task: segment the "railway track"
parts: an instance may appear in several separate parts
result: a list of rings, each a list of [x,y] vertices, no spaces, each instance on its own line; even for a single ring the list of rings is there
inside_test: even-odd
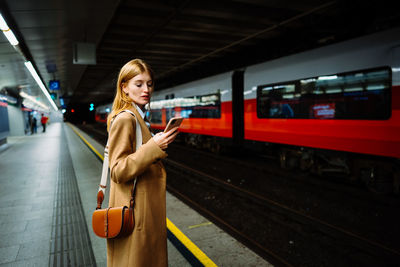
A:
[[[205,173],[194,169],[169,159],[165,160],[171,179],[171,172],[182,177],[186,180],[191,180],[195,179],[198,183],[199,179],[213,187],[219,187],[223,191],[229,192],[230,198],[235,198],[239,197],[247,202],[248,206],[254,205],[267,208],[270,214],[275,213],[275,217],[283,219],[281,222],[275,221],[288,228],[285,232],[292,232],[294,225],[299,227],[299,231],[305,230],[307,232],[314,234],[313,240],[319,240],[318,236],[329,241],[335,241],[331,244],[345,244],[346,248],[341,251],[344,261],[333,263],[321,262],[317,263],[305,262],[303,266],[310,266],[309,264],[317,266],[339,266],[335,264],[343,266],[348,264],[344,258],[357,250],[357,254],[362,256],[353,255],[352,261],[357,261],[357,258],[366,266],[373,262],[379,264],[383,261],[395,263],[400,260],[400,255],[399,251],[389,248],[382,244],[369,240],[349,231],[299,212],[289,207],[276,202],[264,196],[248,191]],[[299,265],[299,259],[291,261],[281,256],[271,248],[267,247],[245,231],[240,230],[241,225],[234,225],[216,212],[214,208],[210,207],[211,203],[206,206],[191,192],[183,192],[169,183],[168,190],[190,205],[224,229],[243,242],[249,247],[254,250],[267,259],[280,266],[284,266]],[[331,245],[326,242],[320,242],[323,247]],[[287,243],[290,245],[296,242],[290,239]],[[361,259],[362,257],[369,258],[367,262]],[[336,253],[340,253],[337,248],[332,250]],[[305,239],[297,242],[301,242],[309,243]],[[182,184],[181,180],[176,184]],[[333,254],[330,258],[338,255]]]

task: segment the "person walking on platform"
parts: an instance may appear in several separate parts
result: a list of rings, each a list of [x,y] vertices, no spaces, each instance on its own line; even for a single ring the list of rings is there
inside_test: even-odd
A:
[[[135,224],[133,232],[127,237],[112,239],[107,239],[107,267],[136,266],[168,266],[167,253],[166,208],[166,173],[160,159],[167,157],[165,150],[178,134],[177,127],[165,133],[159,133],[152,136],[145,122],[145,107],[149,102],[154,89],[154,75],[149,65],[140,59],[135,59],[128,62],[121,68],[118,78],[113,106],[107,122],[109,137],[108,146],[111,178],[110,187],[109,207],[129,206],[131,189],[135,178],[137,178],[134,212],[134,220]],[[142,135],[142,145],[136,152],[136,123],[140,124]],[[135,115],[136,119],[128,112],[122,112],[129,109]]]
[[[41,119],[41,123],[43,128],[43,132],[47,131],[46,130],[46,126],[48,119],[48,117],[44,116],[43,112],[41,115],[42,116]]]
[[[37,133],[37,120],[35,116],[32,116],[31,125],[31,134]]]

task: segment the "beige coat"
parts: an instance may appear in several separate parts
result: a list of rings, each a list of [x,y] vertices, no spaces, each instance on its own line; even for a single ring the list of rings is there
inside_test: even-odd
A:
[[[135,225],[133,233],[129,236],[124,238],[107,240],[107,267],[140,267],[167,266],[166,204],[166,174],[160,159],[168,156],[153,140],[148,128],[136,109],[133,106],[130,110],[134,112],[141,127],[143,139],[143,145],[136,151],[136,123],[134,118],[129,112],[123,112],[116,117],[109,132],[109,157],[111,178],[109,207],[114,207],[124,205],[129,206],[130,194],[134,177],[138,177],[136,189],[134,213]]]

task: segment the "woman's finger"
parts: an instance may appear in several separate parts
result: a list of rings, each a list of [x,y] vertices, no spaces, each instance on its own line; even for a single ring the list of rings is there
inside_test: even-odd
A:
[[[168,137],[168,144],[174,141],[174,140],[178,134],[180,132],[175,132],[175,133]]]
[[[175,127],[170,130],[169,131],[165,133],[168,137],[169,136],[173,133],[178,130],[179,126],[177,127]]]

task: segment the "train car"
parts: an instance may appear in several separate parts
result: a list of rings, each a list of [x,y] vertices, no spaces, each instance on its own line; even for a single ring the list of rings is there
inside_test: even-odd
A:
[[[216,153],[225,139],[232,139],[233,130],[232,119],[232,92],[231,77],[233,72],[230,72],[181,85],[154,93],[151,102],[151,111],[150,120],[152,124],[152,128],[162,130],[171,117],[179,116],[185,118],[180,128],[182,135],[187,143],[199,147],[207,148]]]
[[[279,150],[281,167],[299,167],[303,169],[312,168],[319,173],[334,172],[346,173],[353,179],[361,178],[364,182],[379,191],[399,190],[400,127],[400,28],[376,34],[294,55],[264,63],[247,67],[244,78],[244,138],[248,140],[289,145]]]
[[[280,59],[247,68],[245,76],[245,139],[353,152],[400,158],[400,85],[399,81],[400,51],[400,30],[374,35]]]
[[[112,103],[108,103],[110,104],[107,104],[96,107],[95,116],[95,121],[99,122],[100,123],[107,123],[107,117],[108,115],[111,111],[112,107]]]
[[[399,28],[296,54],[259,64],[155,92],[151,102],[151,117],[152,127],[162,131],[170,117],[181,116],[185,118],[181,128],[186,142],[197,147],[204,147],[216,152],[227,145],[236,148],[248,148],[277,157],[282,168],[299,168],[320,174],[331,173],[344,173],[351,179],[361,179],[368,185],[379,191],[399,191],[400,125],[400,29]]]

